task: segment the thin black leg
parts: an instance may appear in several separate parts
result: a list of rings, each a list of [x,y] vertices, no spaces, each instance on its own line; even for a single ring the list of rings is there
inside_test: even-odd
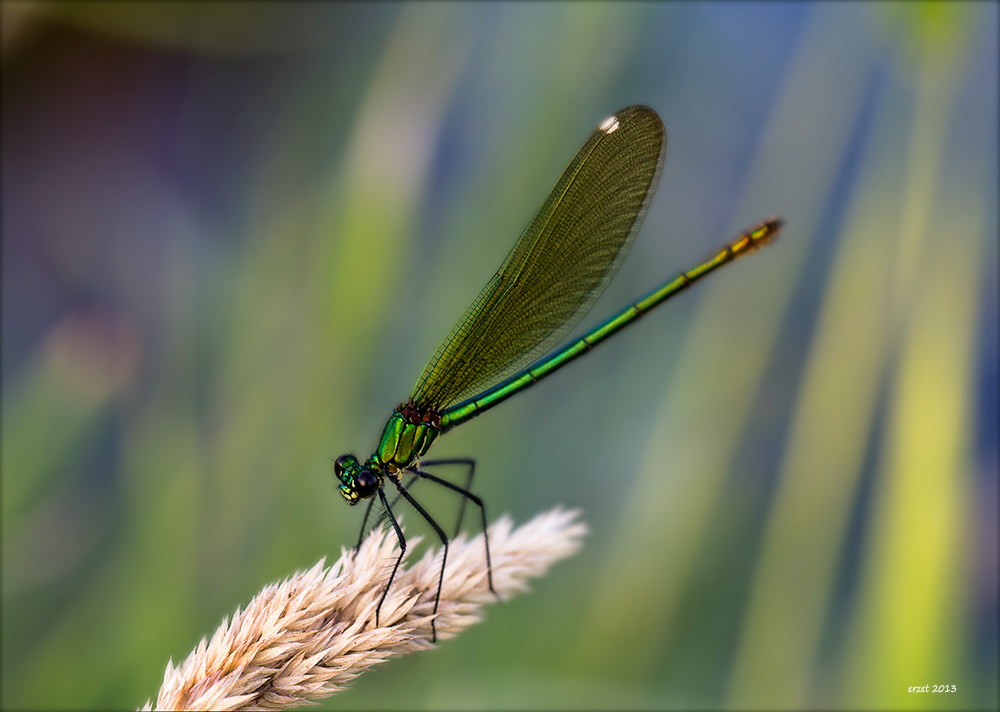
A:
[[[384,509],[376,518],[373,524],[373,528],[380,526],[387,519],[387,511]],[[407,490],[419,479],[415,473],[407,473],[412,475],[410,481],[405,484],[403,488]],[[390,503],[390,508],[394,508],[398,502],[403,496],[397,492],[395,496]],[[369,505],[369,511],[374,501],[374,496]]]
[[[433,614],[437,613],[443,582],[449,543],[447,536],[438,524],[406,490],[395,476],[388,476],[396,486],[400,493],[434,529],[438,534],[443,546],[443,554],[438,588],[435,599]],[[432,642],[436,642],[436,629],[435,620],[432,618]],[[418,471],[410,470],[421,476],[426,476]],[[394,517],[392,524],[396,524]],[[439,478],[430,477],[435,480]]]
[[[418,470],[409,470],[415,473],[421,478],[429,480],[459,493],[470,500],[480,508],[485,547],[488,572],[489,590],[499,597],[493,586],[492,577],[492,570],[487,531],[487,521],[484,504],[480,498],[472,493],[452,483],[428,473]]]
[[[414,472],[410,471],[405,471],[409,474],[415,475],[410,479],[410,481],[402,488],[407,491],[418,478]],[[395,497],[391,503],[394,507],[398,501],[402,498],[401,494],[397,493]]]
[[[374,503],[376,498],[371,498],[365,512],[360,529],[358,542],[355,549],[359,549],[365,535],[366,525]]]
[[[469,458],[451,458],[447,459],[427,460],[420,461],[419,465],[424,466],[453,465],[466,465],[468,468],[468,473],[464,489],[467,491],[471,490],[472,482],[475,472],[476,460]],[[457,537],[461,529],[467,499],[467,495],[463,492],[457,523],[453,537]]]
[[[379,616],[381,607],[388,593],[399,566],[405,555],[407,546],[405,537],[392,512],[383,490],[383,486],[379,486],[377,490],[380,499],[387,513],[397,537],[401,550],[401,552],[394,565],[393,569],[378,605],[376,609],[376,626],[379,626]]]

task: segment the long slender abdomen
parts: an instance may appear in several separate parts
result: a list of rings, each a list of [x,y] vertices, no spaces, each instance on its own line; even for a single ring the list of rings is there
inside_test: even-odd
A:
[[[770,243],[777,235],[784,222],[777,218],[771,218],[759,224],[722,248],[711,258],[656,288],[580,338],[484,393],[444,410],[441,414],[441,430],[445,431],[482,413],[566,365],[646,314],[657,306],[719,268]]]

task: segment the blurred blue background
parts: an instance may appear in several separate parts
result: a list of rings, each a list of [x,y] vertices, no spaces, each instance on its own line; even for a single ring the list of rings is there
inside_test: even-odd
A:
[[[591,531],[583,550],[515,601],[491,607],[485,622],[434,651],[386,664],[322,706],[335,709],[998,708],[998,21],[997,4],[615,3],[28,3],[2,2],[2,707],[26,709],[134,708],[155,695],[168,657],[177,662],[258,589],[353,543],[362,512],[347,508],[334,488],[331,459],[346,451],[369,454],[391,409],[408,395],[429,356],[498,265],[588,133],[615,110],[639,102],[659,111],[669,131],[665,172],[631,256],[583,326],[589,326],[774,213],[788,222],[778,243],[711,278],[556,376],[443,438],[433,456],[474,456],[491,519],[510,511],[519,522],[558,504],[582,509]],[[907,693],[909,685],[956,685],[956,693]]]

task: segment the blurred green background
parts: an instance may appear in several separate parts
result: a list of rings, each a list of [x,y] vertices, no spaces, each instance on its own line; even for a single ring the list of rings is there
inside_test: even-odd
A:
[[[669,131],[665,173],[630,258],[583,326],[592,324],[774,213],[788,221],[779,243],[708,280],[555,377],[443,438],[433,456],[473,455],[491,520],[508,511],[520,522],[557,504],[581,508],[591,530],[584,549],[516,600],[489,608],[487,621],[432,652],[386,664],[322,706],[335,709],[998,708],[998,5],[976,4],[529,3],[355,4],[22,3],[2,2],[2,707],[26,709],[134,708],[156,694],[168,657],[177,662],[258,589],[353,543],[362,512],[347,508],[334,488],[331,459],[346,451],[369,454],[391,409],[408,395],[427,359],[491,274],[589,132],[616,109],[642,102],[659,111]],[[956,685],[955,693],[908,693],[909,685]]]

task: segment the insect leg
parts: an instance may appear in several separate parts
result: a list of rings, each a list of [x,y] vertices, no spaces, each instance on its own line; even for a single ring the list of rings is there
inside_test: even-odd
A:
[[[483,530],[486,555],[489,588],[491,592],[499,596],[493,586],[492,577],[492,568],[490,556],[487,529],[487,522],[484,505],[481,499],[476,495],[471,492],[443,479],[426,472],[419,470],[410,470],[417,474],[420,478],[429,480],[459,493],[463,495],[463,502],[466,497],[479,507],[481,514],[481,521]]]
[[[466,491],[471,490],[472,481],[474,476],[476,463],[475,459],[469,458],[451,458],[447,459],[424,460],[419,463],[422,466],[428,466],[432,467],[440,465],[464,465],[468,467],[468,472],[464,488]],[[457,537],[460,531],[467,499],[467,495],[463,494],[458,518],[454,536]]]
[[[355,550],[359,549],[365,535],[366,525],[374,503],[376,499],[371,498],[365,512],[362,522],[357,545],[356,544]]]
[[[405,537],[397,521],[385,496],[382,485],[377,490],[380,499],[387,513],[398,540],[401,550],[399,557],[397,558],[383,594],[376,609],[376,626],[379,626],[379,616],[381,607],[388,593],[399,566],[405,555],[407,546]]]
[[[442,588],[449,543],[447,536],[430,514],[406,491],[397,478],[390,476],[390,478],[396,486],[401,496],[409,502],[417,511],[436,531],[443,545],[443,551],[441,569],[438,588],[435,598],[433,613],[437,613]],[[432,642],[436,642],[436,629],[435,622],[432,618]],[[411,470],[422,476],[424,474]],[[393,518],[394,526],[396,520]],[[439,478],[431,478],[436,480]]]

